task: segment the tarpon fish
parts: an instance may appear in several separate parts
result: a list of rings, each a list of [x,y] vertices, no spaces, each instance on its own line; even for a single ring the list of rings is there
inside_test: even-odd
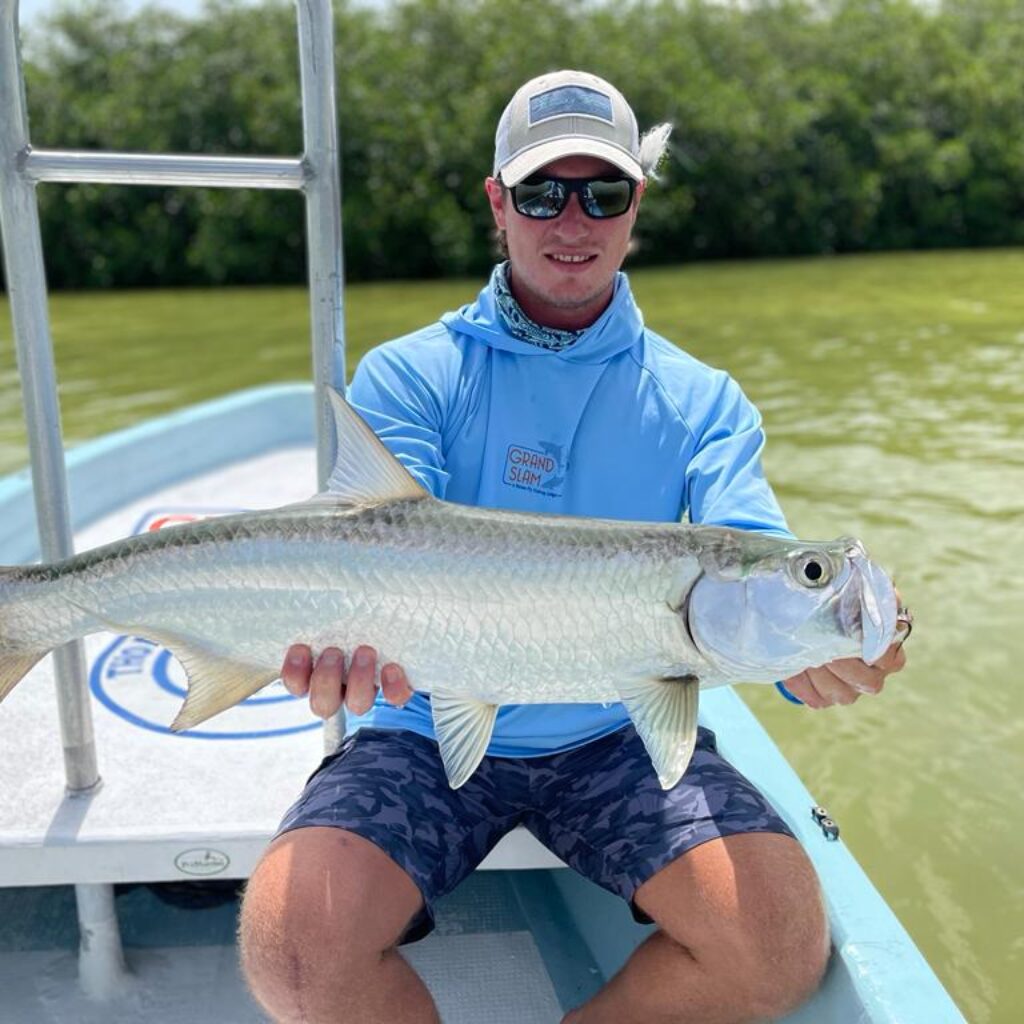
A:
[[[171,728],[185,730],[238,703],[277,678],[283,653],[290,643],[306,642],[315,650],[373,645],[381,660],[401,663],[415,689],[429,694],[439,748],[451,786],[462,786],[485,754],[499,706],[510,703],[622,702],[647,748],[663,788],[674,786],[689,764],[695,741],[699,689],[737,682],[772,682],[844,656],[878,660],[897,634],[897,601],[892,583],[853,539],[811,543],[729,528],[672,523],[641,523],[483,509],[436,500],[417,482],[342,397],[332,394],[339,455],[326,492],[300,504],[189,523],[122,540],[51,564],[0,569],[0,701],[51,648],[101,630],[139,636],[169,648],[186,670],[189,691]]]

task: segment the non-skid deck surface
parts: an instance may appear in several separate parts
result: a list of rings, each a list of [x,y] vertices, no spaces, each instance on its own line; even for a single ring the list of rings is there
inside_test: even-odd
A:
[[[49,656],[16,687],[0,708],[0,745],[6,766],[0,786],[0,886],[94,882],[150,881],[204,877],[247,877],[283,814],[323,755],[323,724],[310,713],[307,701],[290,697],[279,681],[189,733],[173,734],[167,729],[184,697],[185,673],[166,651],[138,638],[101,634],[86,639],[93,718],[102,786],[87,796],[67,797],[55,689]],[[315,456],[312,448],[286,448],[230,465],[137,500],[82,531],[75,539],[80,551],[177,519],[276,506],[304,499],[313,491]],[[559,863],[520,830],[507,838],[487,866],[545,866]]]
[[[91,1003],[82,997],[76,977],[74,902],[70,889],[0,890],[0,1019],[6,1024],[147,1024],[255,1024],[266,1019],[250,997],[239,972],[233,937],[238,899],[205,910],[167,906],[148,886],[119,891],[117,902],[131,975],[123,994],[111,1002]],[[403,948],[403,953],[428,984],[446,1024],[557,1024],[564,1012],[544,962],[544,952],[528,926],[511,871],[478,874],[438,906],[438,929],[425,940]],[[559,990],[573,992],[572,978],[558,978]],[[585,974],[595,969],[582,963],[575,969]]]
[[[103,785],[88,798],[66,798],[56,696],[49,656],[16,688],[0,708],[0,744],[7,767],[0,788],[0,884],[156,879],[230,873],[247,866],[234,863],[236,857],[250,858],[237,841],[269,835],[323,752],[322,728],[303,701],[292,699],[278,682],[190,734],[174,735],[167,729],[182,698],[184,675],[167,653],[133,638],[102,634],[86,640],[94,725]],[[207,474],[138,500],[88,528],[75,538],[79,550],[114,540],[170,518],[275,506],[309,496],[315,472],[311,449],[285,449]],[[120,854],[108,846],[124,837],[152,843],[152,871],[140,874],[133,853]],[[98,844],[92,864],[80,848]]]

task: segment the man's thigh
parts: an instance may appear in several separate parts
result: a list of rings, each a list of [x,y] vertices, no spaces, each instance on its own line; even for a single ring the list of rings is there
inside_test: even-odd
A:
[[[683,778],[672,789],[663,791],[641,740],[631,726],[578,749],[545,760],[544,770],[532,789],[540,796],[525,823],[545,844],[579,872],[629,902],[638,921],[651,920],[636,897],[640,888],[667,866],[705,844],[735,836],[760,835],[795,843],[787,825],[759,790],[718,753],[713,732],[700,728],[695,753]]]
[[[779,834],[747,833],[709,841],[675,859],[637,888],[635,905],[677,943],[687,948],[698,960],[727,959],[737,964],[822,962],[828,951],[827,920],[817,877],[809,858],[796,840]]]
[[[434,924],[434,902],[460,884],[515,822],[517,811],[503,799],[502,765],[489,757],[459,791],[450,788],[435,742],[408,731],[365,728],[346,739],[338,753],[327,758],[310,778],[298,801],[285,813],[274,844],[278,844],[297,831],[329,829],[343,830],[373,844],[405,872],[422,895],[423,905],[402,940],[411,942],[428,934]]]
[[[246,887],[241,920],[242,950],[250,952],[257,946],[265,952],[286,946],[313,951],[345,946],[346,939],[377,953],[394,945],[423,910],[422,895],[408,874],[376,845],[354,833],[336,827],[314,827],[295,828],[274,839],[256,867]]]

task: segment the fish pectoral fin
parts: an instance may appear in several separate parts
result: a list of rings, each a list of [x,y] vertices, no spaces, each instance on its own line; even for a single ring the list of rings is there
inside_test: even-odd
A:
[[[691,760],[696,742],[699,695],[699,680],[694,676],[686,676],[678,679],[649,679],[623,684],[619,688],[619,695],[632,721],[650,756],[663,789],[670,789],[681,779]]]
[[[240,702],[277,678],[278,672],[209,650],[200,639],[142,627],[132,628],[131,632],[166,647],[182,665],[188,678],[188,691],[184,702],[170,727],[174,733],[196,726],[218,713]]]
[[[484,756],[491,737],[498,710],[498,705],[431,692],[430,698],[435,731],[442,759],[451,788],[456,789],[462,786],[474,772]]]
[[[327,494],[318,495],[315,500],[321,502],[331,497],[340,503],[357,505],[389,501],[429,498],[429,492],[418,483],[401,463],[385,446],[366,422],[336,390],[328,389],[336,433],[336,462],[327,484]]]

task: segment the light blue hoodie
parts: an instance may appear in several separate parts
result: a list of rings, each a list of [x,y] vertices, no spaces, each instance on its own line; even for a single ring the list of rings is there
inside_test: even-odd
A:
[[[487,507],[633,520],[698,522],[788,534],[784,517],[762,472],[760,455],[764,440],[759,413],[727,374],[702,364],[644,326],[625,274],[618,274],[610,307],[572,346],[556,352],[519,339],[509,332],[495,305],[491,281],[473,303],[442,317],[440,322],[374,349],[361,360],[348,396],[393,453],[434,495],[456,502]],[[488,754],[528,757],[565,750],[623,727],[629,721],[622,705],[506,705],[499,712]],[[418,693],[403,710],[379,700],[367,715],[349,718],[349,731],[364,725],[409,729],[434,738],[429,699]]]

